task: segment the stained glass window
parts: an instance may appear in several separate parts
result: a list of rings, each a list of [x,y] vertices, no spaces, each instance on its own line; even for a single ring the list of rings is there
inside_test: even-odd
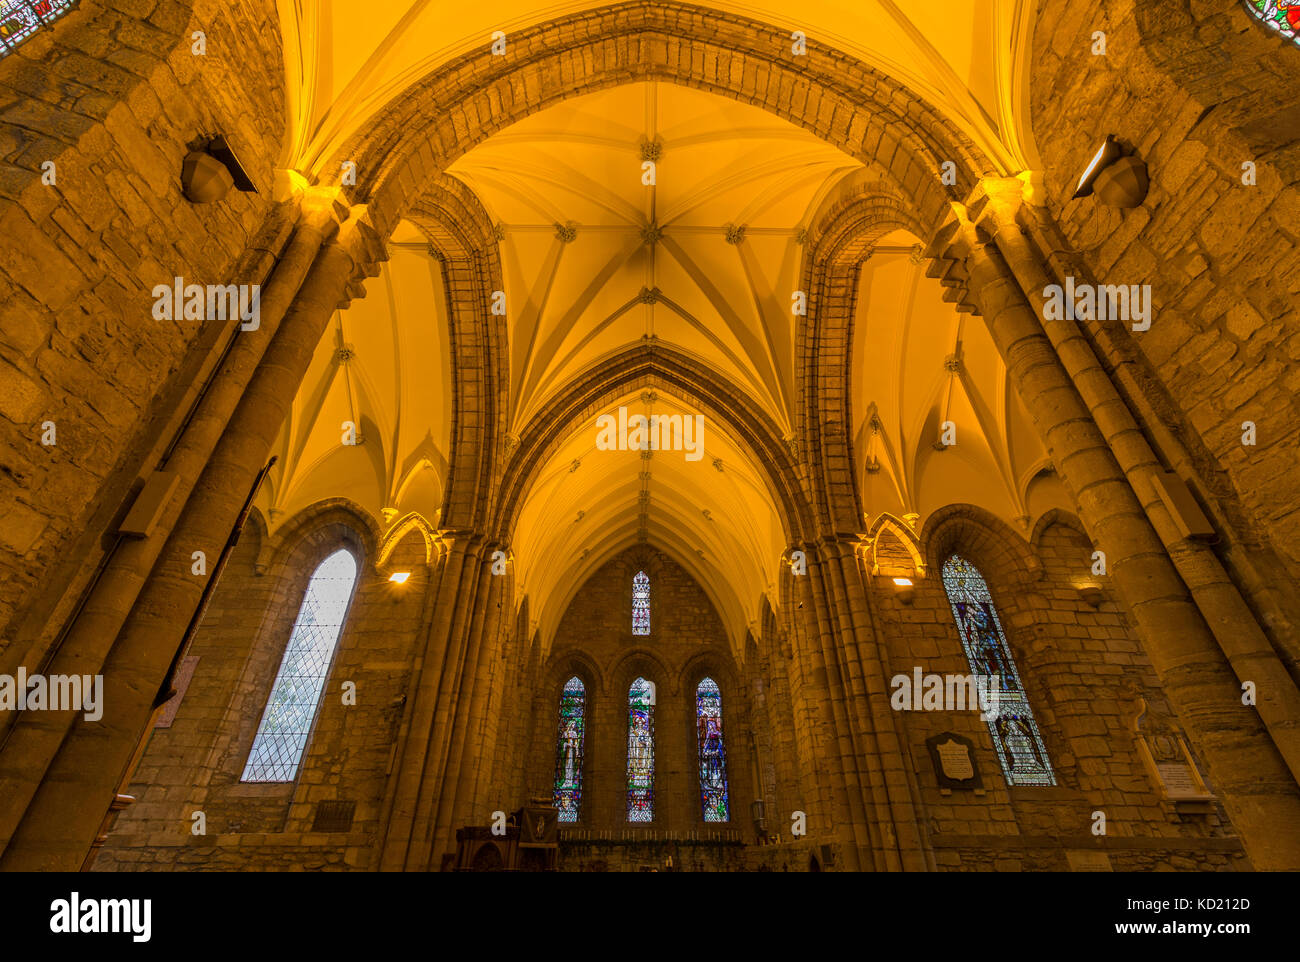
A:
[[[575,676],[566,683],[561,694],[560,704],[554,798],[559,822],[578,822],[581,797],[584,736],[585,689],[581,680]]]
[[[639,676],[631,685],[629,693],[628,754],[627,770],[628,774],[627,810],[629,822],[649,822],[653,820],[654,798],[654,723],[655,685]]]
[[[1294,42],[1300,43],[1300,0],[1244,0],[1248,9],[1260,20]]]
[[[997,677],[996,698],[983,712],[1008,785],[1053,786],[1055,781],[1047,751],[1035,721],[986,583],[977,568],[960,556],[952,555],[942,566],[942,578],[967,659],[973,673],[984,678]]]
[[[650,609],[649,605],[650,591],[650,584],[648,576],[643,570],[634,575],[633,584],[633,635],[650,635]]]
[[[697,687],[697,738],[699,758],[700,784],[704,822],[728,822],[729,814],[725,752],[722,728],[721,693],[717,684],[706,676]]]
[[[340,549],[324,560],[311,577],[241,779],[246,782],[286,782],[295,778],[319,704],[331,660],[341,632],[357,573],[356,560],[349,551]]]
[[[75,6],[78,0],[0,0],[0,58],[8,54],[12,49],[35,33],[39,29],[57,19]]]

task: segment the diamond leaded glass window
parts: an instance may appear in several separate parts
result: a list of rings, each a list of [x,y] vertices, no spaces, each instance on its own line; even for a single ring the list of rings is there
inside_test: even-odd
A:
[[[654,804],[654,720],[655,684],[639,676],[631,685],[629,693],[628,752],[627,768],[628,778],[627,804],[628,822],[649,822],[653,820]]]
[[[725,754],[722,727],[721,694],[719,687],[711,678],[705,677],[697,687],[697,738],[699,761],[700,787],[704,822],[728,822],[729,812]]]
[[[341,632],[357,573],[356,561],[349,551],[341,549],[322,561],[312,576],[294,626],[241,779],[245,782],[284,782],[294,780],[315,718],[331,661]]]
[[[643,570],[634,575],[633,584],[633,635],[650,635],[650,582],[648,576]]]
[[[1246,7],[1256,17],[1270,27],[1296,43],[1300,44],[1300,0],[1244,0]]]
[[[0,57],[7,55],[15,47],[33,35],[37,30],[59,18],[73,8],[79,0],[0,0]]]
[[[978,569],[964,558],[953,554],[941,567],[942,578],[967,659],[973,673],[986,678],[996,676],[999,682],[994,689],[998,699],[984,713],[1008,785],[1053,786],[1055,781],[1047,751],[1037,726],[988,588]]]
[[[575,676],[566,683],[561,693],[559,720],[554,798],[560,822],[578,822],[581,799],[585,711],[585,689],[581,680]]]

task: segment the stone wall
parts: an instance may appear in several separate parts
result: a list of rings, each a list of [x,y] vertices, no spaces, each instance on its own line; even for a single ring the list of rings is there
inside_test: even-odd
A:
[[[1089,325],[1105,335],[1099,351],[1168,466],[1190,481],[1221,535],[1217,548],[1295,677],[1299,678],[1300,570],[1300,423],[1300,282],[1290,264],[1299,238],[1300,129],[1280,92],[1300,69],[1300,50],[1257,23],[1241,5],[1184,0],[1147,12],[1131,1],[1041,0],[1032,54],[1032,121],[1046,176],[1048,211],[1059,224],[1063,249],[1051,253],[1057,273],[1108,284],[1151,285],[1153,306],[1151,330],[1135,333],[1122,321]],[[1070,200],[1076,180],[1107,133],[1129,142],[1148,165],[1152,186],[1143,206],[1128,212],[1104,206],[1092,198]],[[1094,31],[1106,32],[1107,54],[1092,54]],[[1243,423],[1255,424],[1256,444],[1243,444]],[[1243,184],[1246,163],[1255,165],[1255,185]]]
[[[153,319],[153,287],[179,276],[198,284],[260,283],[288,229],[272,211],[272,173],[285,131],[285,98],[277,16],[273,0],[88,0],[0,60],[0,227],[8,251],[0,294],[0,671],[33,664],[98,558],[139,474],[152,468],[191,401],[206,362],[234,328],[222,323]],[[180,179],[183,158],[199,140],[218,132],[227,134],[259,193],[233,192],[221,203],[198,207],[182,198]],[[206,34],[206,55],[193,53],[193,31]],[[56,444],[41,444],[46,421],[54,423]],[[54,184],[42,182],[43,163],[53,161]]]
[[[374,567],[373,547],[357,534],[359,525],[343,511],[312,518],[309,530],[293,525],[265,574],[256,574],[257,539],[249,537],[236,550],[190,652],[198,663],[170,728],[156,728],[129,792],[138,800],[120,815],[95,870],[147,869],[175,864],[208,869],[370,868],[376,851],[387,782],[414,665],[414,646],[421,629],[428,577],[422,540],[408,537],[395,550],[388,563],[415,572],[405,586],[391,584]],[[297,779],[287,783],[242,783],[240,779],[309,578],[320,561],[342,546],[359,555],[359,578]],[[318,827],[322,801],[354,804],[350,829],[325,833]],[[195,811],[206,813],[206,837],[191,834]],[[344,704],[344,682],[355,682],[355,705]]]
[[[977,711],[908,711],[899,713],[921,794],[924,826],[939,869],[1067,869],[1067,852],[1113,852],[1112,867],[1135,867],[1137,856],[1166,868],[1222,867],[1245,858],[1220,805],[1204,816],[1181,817],[1153,784],[1138,753],[1132,726],[1140,709],[1133,694],[1140,693],[1155,710],[1169,713],[1158,681],[1126,616],[1105,589],[1096,609],[1081,598],[1078,588],[1102,581],[1092,576],[1092,547],[1069,515],[1041,524],[1032,547],[979,509],[955,506],[932,517],[924,532],[929,567],[906,605],[888,577],[874,578],[870,589],[877,606],[891,674],[910,675],[916,666],[925,674],[960,675],[971,673],[940,576],[941,562],[955,552],[978,566],[990,588],[1057,780],[1056,787],[1007,786],[986,725]],[[982,790],[941,789],[925,740],[944,732],[953,732],[973,741]],[[1096,812],[1105,813],[1105,836],[1093,835]]]

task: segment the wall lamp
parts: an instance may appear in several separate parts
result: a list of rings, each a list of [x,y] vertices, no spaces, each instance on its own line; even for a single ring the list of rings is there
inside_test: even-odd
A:
[[[216,135],[185,156],[182,169],[182,186],[186,198],[196,204],[214,203],[224,199],[232,186],[243,192],[256,192],[256,188],[248,174],[223,135]]]
[[[404,584],[411,577],[411,572],[407,571],[402,571],[391,574],[388,580],[391,582],[398,584]]]
[[[896,594],[900,602],[907,605],[911,604],[914,598],[915,589],[911,579],[903,577],[896,577],[891,579],[896,587]]]
[[[1126,154],[1123,146],[1112,135],[1108,135],[1081,176],[1072,199],[1078,199],[1095,194],[1102,203],[1115,207],[1129,209],[1139,206],[1146,198],[1149,188],[1148,166],[1134,154]]]
[[[1099,608],[1106,598],[1101,588],[1095,585],[1081,585],[1077,587],[1078,596],[1087,604],[1094,609]]]

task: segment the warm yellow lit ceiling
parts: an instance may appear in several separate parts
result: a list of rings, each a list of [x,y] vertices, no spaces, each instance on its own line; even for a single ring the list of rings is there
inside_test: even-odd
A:
[[[753,0],[696,4],[766,23],[786,34],[801,30],[812,41],[836,48],[907,84],[937,107],[1007,174],[1037,166],[1027,121],[1025,71],[1034,7],[1033,0],[972,0],[939,6],[896,0]],[[320,165],[402,91],[450,59],[490,45],[493,31],[509,33],[608,4],[584,0],[548,4],[515,0],[473,4],[443,0],[384,0],[359,7],[334,0],[278,0],[290,97],[291,133],[283,166],[321,175]]]
[[[574,431],[541,471],[522,508],[514,542],[517,583],[532,599],[544,643],[550,643],[563,611],[578,588],[600,565],[628,546],[644,541],[674,557],[692,574],[710,596],[736,645],[743,643],[745,628],[757,621],[761,600],[766,593],[776,603],[775,583],[785,539],[761,469],[745,446],[734,442],[726,426],[704,416],[700,458],[692,460],[686,451],[600,450],[597,418],[626,406],[628,415],[693,417],[700,412],[663,391],[632,392],[598,412]]]
[[[982,319],[960,313],[942,300],[940,283],[925,275],[925,262],[912,254],[921,244],[913,235],[900,231],[882,238],[860,271],[853,348],[854,452],[864,506],[870,519],[886,511],[898,517],[917,514],[919,524],[938,508],[951,503],[974,503],[1017,525],[1024,534],[1033,518],[1031,484],[1054,486],[1054,479],[1035,479],[1050,462],[1031,422],[1009,384],[1006,369]],[[1046,489],[1036,492],[1044,501],[1033,505],[1038,514],[1064,500]],[[950,445],[942,445],[945,422],[951,422]]]
[[[761,404],[785,435],[794,419],[794,327],[790,293],[798,287],[801,249],[795,237],[807,214],[839,177],[860,165],[812,135],[760,109],[682,87],[648,82],[631,84],[562,102],[488,139],[448,169],[476,192],[505,235],[501,247],[510,311],[512,432],[533,418],[560,386],[597,360],[652,337],[703,360]],[[654,144],[654,185],[643,184],[642,144]]]
[[[440,516],[446,482],[452,405],[448,342],[449,330],[440,264],[430,255],[427,240],[410,224],[401,224],[389,245],[389,258],[378,275],[365,281],[365,296],[334,316],[317,350],[273,451],[279,457],[256,501],[273,530],[303,508],[323,499],[347,497],[382,521],[416,512],[435,525]],[[343,444],[348,421],[356,426],[356,444]]]
[[[801,233],[824,200],[862,166],[785,119],[726,98],[661,82],[639,81],[558,102],[483,141],[447,169],[475,193],[500,231],[508,330],[509,434],[522,438],[572,380],[603,359],[652,338],[703,363],[749,398],[787,439],[795,434],[794,323],[790,298],[802,275]],[[923,519],[944,504],[968,501],[1021,524],[1062,500],[1056,480],[1038,474],[1047,461],[981,322],[958,314],[910,255],[918,239],[901,232],[881,240],[861,271],[853,352],[853,441],[866,524],[882,512]],[[709,593],[737,648],[758,620],[764,595],[773,605],[786,539],[761,466],[727,426],[706,417],[702,459],[691,462],[682,451],[598,451],[596,417],[626,405],[630,413],[691,416],[703,413],[658,388],[632,392],[571,431],[540,469],[520,508],[512,544],[516,584],[547,644],[576,589],[604,562],[631,544],[646,542],[676,557]],[[391,260],[366,285],[366,297],[335,316],[276,446],[280,460],[258,500],[273,529],[316,501],[345,496],[389,528],[414,511],[436,528],[445,491],[452,408],[448,326],[440,267],[416,228],[403,222],[390,245]],[[405,85],[499,29],[507,31],[595,5],[570,3],[528,12],[522,4],[470,5],[389,0],[360,17],[344,17],[340,5],[283,2],[294,117],[291,166],[307,172]],[[794,19],[774,2],[713,6],[809,33],[922,89],[1008,171],[1024,168],[1027,148],[1015,120],[1016,58],[1026,29],[1027,2],[979,0],[936,13],[883,0],[807,0]],[[957,425],[957,445],[940,453],[932,447],[944,419]],[[344,421],[357,423],[362,444],[341,445]],[[654,184],[642,181],[646,157],[655,158]]]

